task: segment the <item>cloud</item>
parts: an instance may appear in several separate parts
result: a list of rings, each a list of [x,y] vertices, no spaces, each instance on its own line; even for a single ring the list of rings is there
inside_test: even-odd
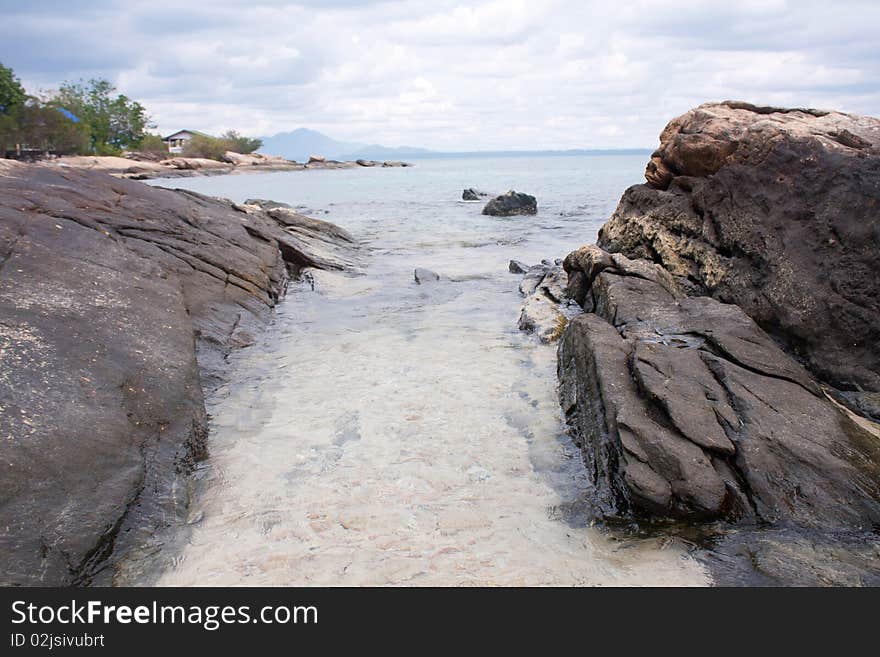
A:
[[[96,76],[111,78],[124,93],[143,101],[164,133],[183,127],[218,132],[229,127],[250,134],[270,134],[306,125],[342,140],[417,145],[448,150],[653,146],[666,121],[703,101],[730,98],[793,106],[813,106],[880,115],[880,4],[872,1],[838,3],[780,0],[751,0],[723,3],[682,0],[579,1],[465,0],[331,0],[291,2],[276,0],[224,0],[186,3],[156,0],[146,4],[88,0],[0,1],[5,26],[0,61],[14,68],[31,90],[56,87],[61,81]]]

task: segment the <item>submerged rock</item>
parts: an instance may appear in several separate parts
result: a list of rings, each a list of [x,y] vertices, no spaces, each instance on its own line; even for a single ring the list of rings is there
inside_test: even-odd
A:
[[[0,448],[5,471],[0,481],[0,559],[3,585],[62,585],[110,582],[113,562],[166,524],[184,519],[188,496],[186,475],[207,452],[204,391],[222,380],[229,351],[252,341],[283,292],[287,278],[311,267],[345,270],[354,263],[354,244],[324,223],[310,223],[190,192],[166,190],[89,171],[0,162]]]
[[[440,280],[440,275],[428,269],[419,268],[414,269],[414,279],[416,283],[421,284],[435,282]]]
[[[533,215],[537,213],[537,202],[535,197],[530,195],[513,191],[508,192],[490,200],[484,208],[482,214],[486,215],[506,217],[520,215]]]

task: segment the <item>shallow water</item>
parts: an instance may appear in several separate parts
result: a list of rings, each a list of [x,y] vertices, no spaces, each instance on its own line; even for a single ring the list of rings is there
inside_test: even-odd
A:
[[[250,196],[288,202],[349,229],[363,244],[362,276],[316,272],[314,284],[294,282],[269,329],[254,346],[232,355],[231,382],[209,400],[212,433],[188,528],[180,534],[182,546],[159,553],[161,585],[508,585],[705,584],[709,576],[674,543],[658,539],[618,541],[592,526],[583,501],[588,494],[581,456],[565,434],[556,395],[555,349],[517,331],[519,277],[506,272],[511,257],[530,263],[559,257],[593,239],[625,187],[640,180],[646,156],[614,156],[423,160],[414,168],[297,172],[156,181],[241,201]],[[512,187],[539,196],[539,216],[505,219],[480,216],[482,204],[457,201],[467,185],[498,193]],[[422,287],[412,280],[415,266],[437,271],[443,280]]]

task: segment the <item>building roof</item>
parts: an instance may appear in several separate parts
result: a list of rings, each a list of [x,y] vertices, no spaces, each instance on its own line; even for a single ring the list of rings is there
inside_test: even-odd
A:
[[[193,136],[200,135],[198,136],[210,137],[205,133],[195,130],[183,129],[171,134],[168,136],[163,138],[163,141],[169,141],[174,139],[178,139],[187,134]]]

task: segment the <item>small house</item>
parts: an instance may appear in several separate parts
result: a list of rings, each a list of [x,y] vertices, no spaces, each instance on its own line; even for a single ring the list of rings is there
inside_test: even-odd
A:
[[[184,129],[176,132],[162,139],[167,145],[170,153],[181,153],[187,141],[188,141],[197,135],[202,136],[208,136],[203,133],[197,131]]]

